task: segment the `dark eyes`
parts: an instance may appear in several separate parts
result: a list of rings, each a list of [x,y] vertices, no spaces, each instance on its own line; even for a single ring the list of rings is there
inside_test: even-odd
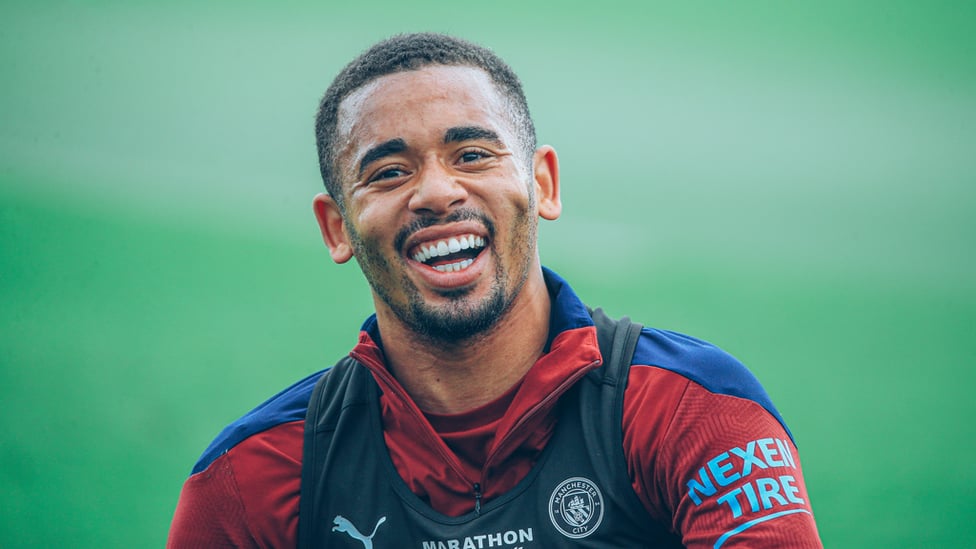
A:
[[[478,164],[494,157],[491,153],[482,149],[470,149],[462,152],[457,158],[456,163],[460,165],[477,165],[470,168],[475,168],[481,164]],[[382,169],[378,171],[366,181],[370,183],[395,180],[410,175],[409,171],[401,167],[392,166]]]
[[[495,155],[483,149],[468,149],[461,152],[461,154],[458,158],[458,164],[470,164],[478,162],[481,162],[495,158]]]
[[[381,171],[374,175],[370,180],[371,181],[383,180],[388,179],[393,179],[404,176],[407,172],[399,168],[389,168]]]
[[[480,152],[476,151],[469,151],[462,154],[459,159],[461,163],[466,163],[475,162],[481,159],[486,157],[486,155]]]

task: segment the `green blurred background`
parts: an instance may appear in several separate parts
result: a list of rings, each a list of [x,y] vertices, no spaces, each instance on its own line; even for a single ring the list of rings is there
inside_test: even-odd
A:
[[[3,3],[0,9],[0,520],[0,547],[157,547],[163,545],[182,482],[198,455],[223,426],[292,381],[329,364],[350,348],[372,303],[356,265],[332,265],[318,236],[309,201],[319,188],[311,121],[319,97],[341,65],[377,39],[402,31],[431,30],[456,33],[494,48],[522,75],[541,139],[561,153],[564,217],[542,228],[542,261],[567,277],[587,303],[711,340],[744,360],[760,377],[796,436],[822,538],[828,547],[976,547],[976,397],[976,180],[976,3],[873,2],[759,3],[567,3],[547,7],[505,0],[462,5],[421,1],[337,6],[316,2],[137,5],[126,2]]]

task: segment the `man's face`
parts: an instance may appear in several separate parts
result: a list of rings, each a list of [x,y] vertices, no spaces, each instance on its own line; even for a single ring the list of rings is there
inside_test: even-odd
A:
[[[537,267],[536,240],[537,216],[532,173],[518,153],[521,149],[504,99],[484,71],[467,67],[436,66],[385,76],[354,92],[339,105],[337,159],[345,199],[344,228],[353,252],[372,288],[378,312],[385,307],[413,331],[440,340],[462,340],[491,328],[517,297],[532,267]]]

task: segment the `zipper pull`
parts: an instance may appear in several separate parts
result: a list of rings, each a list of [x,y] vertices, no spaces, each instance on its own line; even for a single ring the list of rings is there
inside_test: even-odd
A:
[[[475,502],[475,511],[476,515],[480,516],[481,506],[481,502],[482,496],[480,483],[475,483],[473,486],[474,490]]]

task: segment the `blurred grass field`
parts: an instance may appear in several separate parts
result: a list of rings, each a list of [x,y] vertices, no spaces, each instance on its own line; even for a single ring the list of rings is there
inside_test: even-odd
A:
[[[319,187],[310,122],[319,96],[342,64],[376,39],[407,29],[455,32],[495,48],[523,78],[542,141],[555,145],[562,161],[565,218],[542,226],[542,261],[566,277],[586,302],[649,324],[709,339],[743,360],[760,378],[795,434],[820,532],[827,547],[976,547],[976,426],[976,158],[976,10],[947,3],[822,3],[806,10],[752,2],[734,5],[579,4],[557,12],[513,3],[474,8],[421,2],[331,9],[317,4],[138,7],[116,3],[0,6],[0,294],[0,547],[161,547],[183,481],[196,458],[221,427],[292,381],[330,364],[353,345],[360,321],[372,310],[367,288],[355,265],[333,266],[318,238],[309,202]]]

